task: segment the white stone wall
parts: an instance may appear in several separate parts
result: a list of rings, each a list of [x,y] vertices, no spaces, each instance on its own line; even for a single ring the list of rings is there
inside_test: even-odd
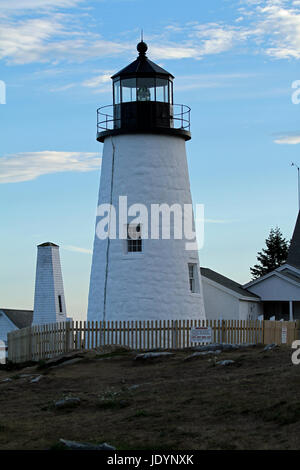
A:
[[[36,279],[34,305],[33,324],[45,324],[66,321],[66,308],[62,274],[59,253],[59,247],[55,246],[39,246],[38,249],[36,273]],[[62,306],[62,312],[60,312],[59,305],[59,295],[61,296]]]
[[[186,251],[185,246],[186,240],[143,240],[143,252],[135,254],[131,253],[126,254],[126,240],[100,240],[95,236],[89,295],[88,320],[137,320],[194,318],[205,319],[200,275],[198,282],[198,293],[190,293],[188,263],[196,263],[199,272],[198,251]],[[191,198],[185,146],[183,138],[163,135],[135,134],[105,138],[99,196],[99,204],[111,202],[117,208],[119,196],[128,196],[128,206],[137,203],[145,204],[150,210],[150,204],[191,204]]]
[[[7,341],[7,334],[12,331],[14,331],[18,329],[10,320],[6,315],[5,313],[0,310],[0,341],[8,342]]]

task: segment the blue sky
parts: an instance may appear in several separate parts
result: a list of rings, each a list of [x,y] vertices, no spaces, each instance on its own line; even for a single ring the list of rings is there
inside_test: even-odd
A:
[[[0,104],[0,247],[0,305],[7,308],[33,308],[36,244],[50,240],[60,245],[68,313],[76,319],[84,318],[86,311],[97,196],[99,183],[102,145],[96,142],[96,107],[111,103],[111,75],[135,59],[141,27],[149,47],[148,56],[175,75],[175,101],[192,107],[192,140],[187,143],[188,158],[193,202],[205,205],[205,244],[200,253],[200,263],[242,283],[250,279],[249,269],[256,261],[256,254],[262,247],[271,227],[279,226],[287,239],[291,237],[298,209],[296,169],[290,166],[292,160],[300,165],[299,150],[300,139],[299,116],[300,106],[292,103],[292,83],[300,78],[300,1],[268,0],[206,1],[146,0],[0,0],[0,79],[7,84],[6,104]]]

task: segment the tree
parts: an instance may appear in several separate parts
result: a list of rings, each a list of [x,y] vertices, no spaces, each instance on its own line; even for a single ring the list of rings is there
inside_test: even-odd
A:
[[[285,239],[282,234],[279,228],[277,226],[275,229],[271,229],[268,237],[265,241],[266,245],[266,248],[263,248],[262,251],[258,252],[257,259],[260,264],[255,264],[253,268],[249,268],[254,280],[272,271],[280,266],[285,263],[287,259],[290,242]]]

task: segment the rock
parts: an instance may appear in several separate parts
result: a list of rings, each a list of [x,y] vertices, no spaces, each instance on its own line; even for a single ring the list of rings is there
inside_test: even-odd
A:
[[[135,385],[130,386],[129,385],[128,390],[135,390],[139,388],[141,386],[137,384]]]
[[[72,360],[76,358],[83,358],[83,354],[78,352],[73,352],[60,356],[48,359],[44,361],[42,361],[42,365],[40,365],[40,368],[48,368],[53,367],[68,361]]]
[[[11,382],[13,380],[10,378],[6,378],[2,380],[1,383]]]
[[[240,348],[240,345],[234,344],[223,344],[222,346],[222,350],[225,351],[227,351],[236,350]]]
[[[169,357],[174,356],[174,353],[168,352],[150,352],[148,353],[138,354],[135,358],[135,360],[143,360],[161,358],[165,358]]]
[[[43,376],[41,375],[40,375],[36,377],[31,380],[30,379],[30,383],[37,383],[41,380]]]
[[[214,350],[216,351],[208,351],[200,352],[196,352],[189,356],[185,358],[184,357],[184,361],[188,361],[196,359],[196,358],[205,356],[210,355],[217,355],[221,353],[223,351],[219,350]]]
[[[273,344],[269,344],[266,346],[265,347],[263,350],[263,352],[266,351],[272,350],[278,347],[279,346],[275,343],[271,343]]]
[[[83,358],[73,358],[75,359],[71,359],[61,363],[54,366],[51,367],[53,368],[63,367],[65,366],[74,364],[79,362],[83,360]]]
[[[80,398],[74,397],[67,397],[69,398],[62,399],[54,403],[55,408],[60,409],[66,409],[73,408],[79,406],[81,402]]]
[[[224,361],[219,361],[215,363],[218,365],[226,366],[234,363],[236,361],[230,360],[222,360]]]
[[[59,441],[66,449],[71,450],[101,450],[114,451],[117,449],[116,448],[106,443],[99,444],[99,445],[87,443],[83,443],[79,442],[66,440],[64,439],[60,439]]]

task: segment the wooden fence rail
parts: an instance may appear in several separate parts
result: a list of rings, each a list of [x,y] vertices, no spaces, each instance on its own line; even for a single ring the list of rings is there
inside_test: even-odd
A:
[[[17,363],[29,361],[37,361],[57,356],[68,352],[86,349],[92,349],[107,345],[121,345],[130,347],[137,350],[166,349],[180,349],[200,345],[191,341],[191,329],[202,327],[210,327],[212,331],[212,342],[227,343],[260,343],[267,344],[273,342],[279,344],[283,342],[290,345],[294,340],[299,338],[300,321],[286,322],[267,321],[209,320],[204,321],[198,320],[163,320],[157,321],[150,320],[146,321],[77,322],[68,322],[33,326],[8,333],[8,360]]]

